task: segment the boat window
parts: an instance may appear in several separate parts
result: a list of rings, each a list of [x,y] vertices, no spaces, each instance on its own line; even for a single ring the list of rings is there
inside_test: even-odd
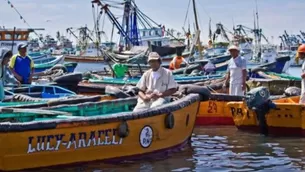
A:
[[[159,35],[158,30],[155,30],[155,35]]]
[[[146,32],[144,30],[142,33],[143,38],[144,37],[146,36]]]
[[[12,35],[8,33],[7,34],[6,32],[5,37],[4,39],[11,40],[12,39]]]
[[[16,37],[13,39],[18,40],[22,39],[22,35],[20,34],[15,34],[14,36]]]

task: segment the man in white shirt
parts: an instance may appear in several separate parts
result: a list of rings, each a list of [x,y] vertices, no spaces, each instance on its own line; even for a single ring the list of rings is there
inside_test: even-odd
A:
[[[169,96],[170,96],[176,92],[178,85],[174,79],[174,78],[171,71],[162,67],[161,66],[161,59],[158,53],[152,51],[149,55],[148,60],[149,66],[150,64],[151,69],[145,72],[137,84],[137,86],[139,89],[138,97],[138,101],[136,107],[135,106],[134,111],[142,110],[143,109],[147,109],[159,106],[165,103],[169,102]]]
[[[244,95],[246,90],[246,83],[247,73],[246,66],[246,62],[245,58],[239,55],[239,51],[240,52],[238,47],[234,45],[232,45],[228,49],[232,57],[229,61],[228,63],[228,67],[227,72],[226,79],[224,83],[224,88],[229,81],[229,94],[232,95]]]
[[[305,102],[305,60],[302,65],[301,78],[302,78],[301,85],[301,94],[300,98],[299,103],[304,104]],[[305,58],[305,44],[303,44],[299,46],[298,48],[297,59],[295,60],[299,61],[299,59],[304,60]]]

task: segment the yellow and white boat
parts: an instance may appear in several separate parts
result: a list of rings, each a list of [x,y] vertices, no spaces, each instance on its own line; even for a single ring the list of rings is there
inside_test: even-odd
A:
[[[157,153],[165,153],[180,148],[186,144],[191,136],[194,126],[199,107],[199,96],[196,94],[191,94],[162,106],[138,112],[130,112],[136,103],[136,98],[131,98],[93,102],[70,105],[61,105],[53,107],[45,107],[43,109],[29,109],[30,105],[25,109],[21,106],[12,108],[4,107],[0,108],[1,113],[0,118],[0,142],[1,146],[0,157],[0,170],[9,171],[60,165],[98,160],[112,161],[121,160],[142,158]]]
[[[299,96],[294,96],[296,97],[284,98],[272,101],[276,107],[269,110],[265,116],[265,125],[261,127],[266,127],[267,131],[269,135],[284,136],[305,136],[305,107],[303,104],[299,104]],[[227,104],[230,109],[233,119],[235,124],[238,129],[247,131],[256,132],[261,132],[260,128],[262,124],[259,123],[258,117],[255,111],[247,107],[246,102],[230,102]]]

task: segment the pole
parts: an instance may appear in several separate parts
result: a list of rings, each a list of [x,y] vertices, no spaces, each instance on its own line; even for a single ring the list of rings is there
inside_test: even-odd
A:
[[[195,17],[196,30],[200,31],[199,28],[198,20],[197,13],[196,9],[195,0],[192,0],[193,4],[194,17]],[[201,47],[200,39],[200,35],[199,33],[198,42],[197,40],[199,54],[200,56],[200,58],[202,58]]]
[[[112,44],[113,40],[114,28],[114,23],[112,26],[111,36],[110,43]],[[111,50],[111,53],[113,51],[113,47],[112,45],[110,50]]]
[[[14,54],[14,49],[13,51],[15,38],[16,27],[14,27],[12,38],[12,43],[11,50]]]

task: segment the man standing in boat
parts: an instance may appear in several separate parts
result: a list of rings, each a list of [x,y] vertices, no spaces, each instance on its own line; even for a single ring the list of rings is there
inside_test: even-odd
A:
[[[31,84],[32,80],[32,76],[34,72],[34,63],[32,59],[27,55],[27,46],[29,46],[25,43],[20,43],[17,47],[19,53],[13,56],[11,60],[9,65],[10,69],[14,75],[17,80],[23,84]]]
[[[225,88],[227,83],[229,82],[229,94],[232,95],[244,95],[246,90],[246,83],[247,73],[246,66],[246,62],[245,58],[239,55],[239,51],[240,52],[238,47],[234,45],[232,45],[228,49],[232,57],[229,61],[228,63],[228,67],[227,72],[228,70],[226,77],[223,87]]]
[[[171,71],[162,67],[161,66],[161,59],[158,53],[152,51],[149,55],[148,60],[149,66],[150,64],[151,69],[145,72],[139,81],[137,85],[139,89],[138,100],[136,107],[135,106],[134,111],[156,107],[166,103],[169,102],[169,96],[170,96],[176,92],[178,85],[174,79],[174,78]]]
[[[299,61],[299,59],[304,60],[303,65],[302,63],[302,67],[301,70],[302,68],[301,79],[302,77],[301,86],[301,94],[300,98],[299,103],[304,104],[305,102],[305,59],[304,61],[305,57],[305,44],[303,44],[298,47],[298,50],[296,58],[297,64]]]
[[[189,65],[187,61],[186,61],[182,55],[182,52],[178,50],[177,50],[176,54],[176,58],[175,56],[170,63],[169,68],[171,70],[179,69],[180,67],[183,62],[187,65]]]

